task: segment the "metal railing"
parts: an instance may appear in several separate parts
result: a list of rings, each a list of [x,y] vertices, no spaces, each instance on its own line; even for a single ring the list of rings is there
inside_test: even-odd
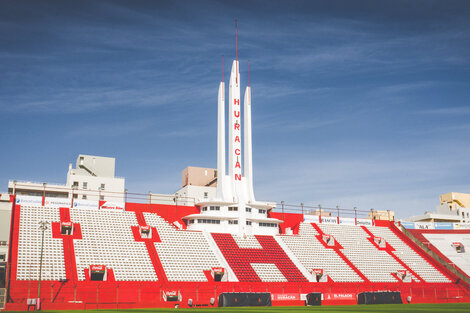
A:
[[[119,191],[111,191],[99,189],[97,190],[93,189],[63,186],[52,186],[49,188],[47,183],[43,183],[39,188],[35,188],[27,183],[15,181],[14,187],[13,191],[25,192],[20,194],[27,194],[27,190],[33,190],[36,196],[50,197],[51,193],[61,193],[69,195],[66,199],[86,200],[97,200],[104,197],[107,201],[112,201],[130,203],[164,204],[168,205],[193,206],[197,203],[197,199],[176,194],[155,194],[150,191],[147,193],[129,192],[126,188],[125,192]],[[308,205],[303,203],[297,204],[289,204],[281,201],[273,208],[273,212],[292,213],[338,217],[363,218],[374,218],[379,216],[377,210],[371,209],[368,210],[355,208],[344,208],[339,206],[333,207],[324,207],[320,204],[316,205]],[[393,212],[388,210],[383,212],[388,212],[388,220],[393,220]]]

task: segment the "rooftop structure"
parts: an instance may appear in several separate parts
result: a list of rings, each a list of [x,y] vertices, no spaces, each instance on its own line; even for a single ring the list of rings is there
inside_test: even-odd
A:
[[[436,207],[436,212],[426,212],[422,215],[412,216],[406,219],[406,221],[417,222],[439,222],[462,223],[470,223],[470,194],[460,193],[456,193],[453,192],[440,195],[440,205]]]
[[[182,188],[188,185],[198,186],[213,187],[217,185],[217,169],[206,168],[194,167],[189,166],[182,171]]]

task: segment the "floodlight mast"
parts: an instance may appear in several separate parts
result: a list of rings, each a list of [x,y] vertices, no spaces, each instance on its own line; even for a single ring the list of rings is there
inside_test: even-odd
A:
[[[48,229],[47,225],[50,223],[46,221],[40,221],[39,224],[40,224],[39,228],[42,232],[42,238],[40,256],[40,260],[39,277],[38,286],[37,307],[40,311],[41,308],[40,301],[40,292],[41,288],[42,272],[43,261],[44,241],[44,234],[47,229]]]

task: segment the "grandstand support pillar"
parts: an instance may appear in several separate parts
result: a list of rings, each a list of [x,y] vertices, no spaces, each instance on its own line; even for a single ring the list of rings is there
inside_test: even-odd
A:
[[[77,301],[77,284],[74,284],[74,301]]]
[[[304,203],[301,203],[302,216],[304,213]]]
[[[197,285],[196,288],[196,301],[199,301],[199,285]]]
[[[40,260],[39,278],[38,285],[38,294],[37,298],[40,299],[41,284],[42,274],[43,259],[44,245],[44,234],[48,227],[47,226],[48,222],[46,221],[41,221],[39,222],[40,224],[39,229],[42,230],[42,239],[41,243]],[[39,299],[38,309],[40,310],[40,301]]]

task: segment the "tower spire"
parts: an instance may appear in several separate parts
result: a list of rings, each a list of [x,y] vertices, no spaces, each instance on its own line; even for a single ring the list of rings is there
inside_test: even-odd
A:
[[[235,19],[235,35],[236,47],[235,45],[236,51],[236,62],[237,66],[236,71],[236,84],[238,84],[238,41],[237,36],[238,28],[237,19]]]
[[[224,55],[222,55],[222,82],[224,82]]]

